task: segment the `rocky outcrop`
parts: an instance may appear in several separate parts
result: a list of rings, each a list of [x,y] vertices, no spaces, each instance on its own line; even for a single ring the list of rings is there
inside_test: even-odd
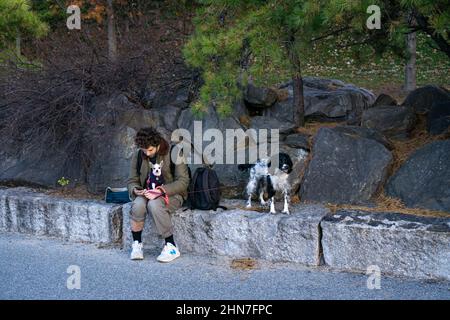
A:
[[[385,106],[397,106],[398,104],[396,100],[392,97],[386,94],[380,94],[377,98],[372,106],[372,107]]]
[[[311,136],[307,134],[301,133],[294,133],[285,137],[285,140],[282,142],[292,148],[301,148],[307,151],[310,151],[311,147],[309,141]]]
[[[450,218],[441,218],[421,217],[396,213],[381,213],[340,210],[332,215],[325,217],[321,223],[322,233],[322,244],[325,264],[336,269],[366,272],[369,266],[377,266],[383,275],[395,275],[422,278],[430,278],[450,280]]]
[[[449,132],[450,124],[450,99],[445,101],[434,103],[431,109],[427,116],[427,130],[430,134],[435,135],[443,134],[444,133]]]
[[[449,91],[442,87],[437,86],[433,85],[428,85],[417,89],[411,92],[407,97],[403,103],[403,105],[412,108],[415,113],[424,114],[428,113],[432,107],[434,103],[437,103],[450,100],[450,95]]]
[[[120,94],[111,98],[107,97],[98,98],[93,101],[93,105],[100,125],[96,128],[96,134],[90,137],[85,146],[86,151],[91,151],[91,160],[89,165],[86,169],[86,180],[89,190],[94,193],[103,192],[107,186],[114,187],[122,187],[126,185],[126,181],[129,171],[130,162],[132,155],[136,148],[134,142],[134,137],[137,131],[142,127],[151,126],[158,128],[168,140],[170,137],[165,127],[164,121],[165,113],[154,109],[146,110],[130,102],[125,95]]]
[[[223,188],[223,197],[241,197],[244,188],[246,179],[238,169],[236,156],[233,164],[226,164],[227,154],[234,155],[239,152],[244,152],[248,161],[248,144],[244,140],[241,144],[237,140],[232,143],[226,143],[226,130],[242,130],[242,134],[247,130],[234,116],[222,119],[219,115],[211,105],[203,117],[197,117],[188,109],[183,110],[178,120],[178,128],[188,130],[196,150],[190,150],[200,156],[200,152],[209,146],[214,139],[207,141],[202,138],[206,130],[211,129],[217,130],[223,140],[223,149],[215,150],[214,157],[210,157],[205,154],[205,160],[210,164],[215,163],[213,167],[217,174]],[[186,153],[186,157],[191,160],[189,166],[193,174],[201,164],[195,162],[194,155]],[[257,138],[251,138],[253,142],[257,143]],[[218,159],[218,161],[213,160]]]
[[[387,179],[388,169],[392,160],[392,154],[385,146],[390,144],[378,133],[371,129],[356,127],[338,127],[334,128],[321,128],[314,138],[313,155],[305,174],[299,194],[302,201],[325,202],[355,204],[370,204],[372,198]]]
[[[398,139],[406,139],[410,137],[410,133],[416,124],[416,116],[410,107],[385,106],[377,106],[363,111],[362,115],[361,126],[377,130],[384,134],[386,137]]]
[[[411,207],[425,208],[433,210],[440,210],[450,212],[450,163],[449,159],[450,151],[450,140],[443,140],[430,143],[415,151],[389,180],[386,187],[387,194],[392,197],[400,198],[406,206]]]
[[[341,121],[346,120],[352,123],[357,123],[360,118],[362,111],[371,106],[375,100],[375,96],[369,91],[341,81],[308,77],[304,77],[305,118],[321,119],[327,121]],[[262,115],[267,117],[274,118],[280,121],[293,122],[294,117],[293,100],[293,90],[291,82],[280,87],[281,91],[287,91],[287,99],[275,103],[272,107],[264,109]]]
[[[244,93],[244,100],[249,104],[254,107],[260,108],[264,108],[272,106],[276,102],[277,98],[277,93],[274,89],[270,88],[261,87],[257,87],[251,84],[249,84],[246,89]]]

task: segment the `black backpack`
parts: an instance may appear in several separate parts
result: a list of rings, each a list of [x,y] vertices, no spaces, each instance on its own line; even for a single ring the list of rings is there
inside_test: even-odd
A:
[[[212,210],[216,211],[218,207],[227,210],[226,207],[219,205],[221,197],[220,184],[217,174],[213,169],[207,166],[196,169],[190,183],[188,190],[188,197],[186,205],[189,209]]]

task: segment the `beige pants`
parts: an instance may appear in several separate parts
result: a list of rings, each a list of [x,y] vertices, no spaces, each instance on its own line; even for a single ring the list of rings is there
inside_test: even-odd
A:
[[[153,217],[157,231],[162,237],[166,238],[173,235],[173,227],[170,215],[182,206],[183,200],[182,196],[177,194],[173,196],[169,197],[169,204],[166,206],[164,201],[162,197],[156,199],[150,200],[142,196],[137,196],[132,204],[131,213],[131,219],[136,222],[140,222],[145,221],[147,210],[151,213]]]

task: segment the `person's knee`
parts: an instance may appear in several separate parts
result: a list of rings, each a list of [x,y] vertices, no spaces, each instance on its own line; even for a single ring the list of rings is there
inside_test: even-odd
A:
[[[146,211],[147,209],[145,201],[142,200],[144,199],[137,198],[133,201],[131,209],[131,219],[136,222],[141,222],[145,220]]]
[[[149,200],[147,204],[147,208],[151,214],[156,215],[160,214],[164,212],[165,206],[162,200],[160,199],[152,199],[154,200]]]

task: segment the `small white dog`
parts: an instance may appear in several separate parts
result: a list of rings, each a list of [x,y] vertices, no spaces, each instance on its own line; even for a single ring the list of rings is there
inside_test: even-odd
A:
[[[162,160],[159,164],[157,163],[154,164],[150,173],[147,180],[147,188],[150,189],[154,189],[159,186],[162,186],[164,183],[164,179],[162,175],[162,168],[163,162]]]

